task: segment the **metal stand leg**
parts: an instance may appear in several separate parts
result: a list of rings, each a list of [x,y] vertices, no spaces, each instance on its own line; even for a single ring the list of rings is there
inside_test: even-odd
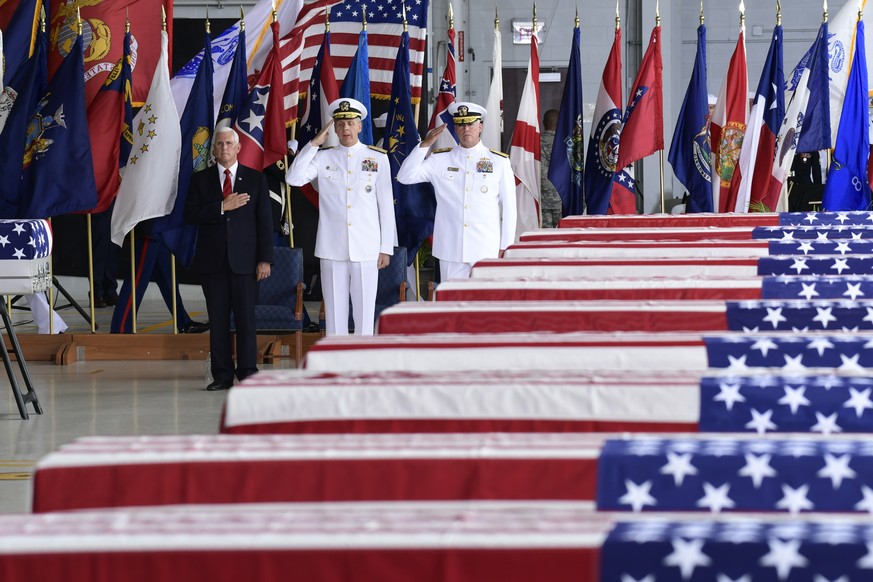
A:
[[[11,363],[11,359],[4,342],[0,340],[0,352],[20,414],[21,418],[25,420],[30,419],[25,405],[29,402],[33,405],[35,414],[42,414],[43,412],[30,378],[23,352],[17,339],[12,322],[4,302],[0,302],[0,317],[2,317],[4,326],[12,344],[12,352],[16,354],[19,366],[27,391],[22,395],[17,378]]]
[[[61,309],[67,307],[72,307],[81,315],[88,325],[92,324],[90,316],[67,291],[59,282],[56,277],[52,277],[52,283],[57,290],[69,303],[69,305],[58,307],[55,309]],[[54,309],[56,306],[50,306]]]

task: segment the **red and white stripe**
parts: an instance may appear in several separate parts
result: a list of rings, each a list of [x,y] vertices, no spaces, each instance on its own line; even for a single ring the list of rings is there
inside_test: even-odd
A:
[[[591,277],[599,278],[612,277],[677,277],[728,276],[748,277],[758,275],[758,257],[679,257],[667,258],[629,257],[627,258],[523,259],[488,259],[479,261],[473,266],[471,277],[490,279],[502,278],[507,279],[538,277],[580,278]]]
[[[769,255],[769,242],[762,240],[726,240],[676,241],[662,240],[660,241],[535,241],[531,242],[525,241],[515,243],[506,249],[504,258],[511,259],[550,258],[581,258],[666,257],[670,256],[697,257],[765,256]]]
[[[560,228],[640,228],[663,227],[672,228],[676,227],[695,228],[710,226],[715,227],[732,227],[779,226],[779,213],[756,213],[752,214],[742,213],[694,213],[680,215],[662,214],[636,215],[571,216],[562,218],[559,224]]]
[[[516,178],[517,221],[516,236],[529,230],[539,228],[541,224],[540,199],[541,163],[539,115],[540,106],[539,89],[539,62],[536,35],[532,35],[529,65],[511,141],[509,155],[511,166]]]

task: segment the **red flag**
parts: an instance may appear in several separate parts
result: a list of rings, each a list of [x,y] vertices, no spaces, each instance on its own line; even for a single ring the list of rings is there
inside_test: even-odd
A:
[[[661,39],[661,27],[658,25],[653,29],[648,47],[640,66],[629,98],[618,156],[617,167],[622,168],[648,156],[656,151],[664,149],[663,109]]]
[[[272,92],[271,87],[282,85],[281,74],[281,59],[279,55],[279,22],[273,22],[271,26],[273,35],[273,47],[251,91],[247,104],[240,112],[235,127],[240,136],[241,149],[238,157],[241,164],[258,169],[263,169],[273,164],[284,156],[286,149],[284,104],[279,92]]]
[[[126,66],[121,56],[87,111],[88,123],[96,187],[98,197],[97,206],[89,212],[98,213],[106,211],[115,199],[121,182],[120,169],[126,165],[133,137],[131,131],[132,116],[130,108],[132,79],[130,74],[129,61]],[[122,142],[126,140],[127,145],[122,152]]]
[[[541,160],[541,139],[539,125],[540,114],[539,79],[539,66],[537,37],[534,33],[531,37],[531,51],[528,71],[512,136],[509,155],[512,169],[516,177],[517,220],[516,227],[516,237],[524,232],[540,228]]]
[[[736,198],[731,199],[730,188],[740,153],[745,133],[748,113],[748,86],[744,34],[741,30],[727,73],[721,88],[716,106],[711,119],[710,127],[713,174],[712,178],[713,196],[713,209],[718,212],[733,211],[736,205]]]
[[[456,69],[454,44],[455,40],[455,28],[449,28],[448,33],[449,44],[448,45],[446,66],[440,82],[438,95],[428,127],[428,131],[447,124],[449,119],[448,108],[456,99]],[[442,134],[434,145],[433,148],[452,147],[458,142],[453,134],[454,126],[450,124],[447,131]]]
[[[273,22],[271,26],[273,33],[273,46],[250,93],[246,107],[241,110],[236,122],[236,128],[240,138],[240,146],[239,159],[241,164],[260,170],[274,164],[285,156],[285,105],[278,91],[272,92],[271,87],[282,87],[282,59],[279,53],[279,22]]]
[[[129,16],[133,38],[131,49],[131,60],[133,71],[132,99],[135,104],[143,104],[147,98],[154,69],[161,55],[161,43],[162,19],[160,5],[165,7],[167,18],[167,31],[172,46],[173,1],[169,0],[150,2],[135,0],[103,0],[92,5],[80,2],[68,3],[64,0],[51,0],[51,20],[49,24],[49,75],[52,76],[75,39],[77,26],[77,7],[80,7],[83,29],[87,45],[85,49],[85,79],[86,105],[90,104],[116,63],[122,56],[125,31],[126,15]],[[136,72],[140,67],[148,73],[142,74]]]

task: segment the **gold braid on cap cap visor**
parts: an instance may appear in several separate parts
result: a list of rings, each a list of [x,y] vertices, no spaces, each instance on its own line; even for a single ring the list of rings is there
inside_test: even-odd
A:
[[[476,115],[458,116],[460,115],[453,116],[454,123],[457,125],[466,125],[474,123],[482,119],[481,115],[475,114]]]
[[[354,119],[361,118],[361,112],[353,111],[337,111],[333,113],[333,119]]]

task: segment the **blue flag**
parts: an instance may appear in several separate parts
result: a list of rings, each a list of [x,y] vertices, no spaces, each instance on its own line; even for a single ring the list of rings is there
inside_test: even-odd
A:
[[[179,172],[177,196],[174,207],[171,213],[156,220],[153,226],[153,231],[183,265],[190,264],[195,248],[197,229],[195,225],[186,224],[184,220],[184,212],[190,180],[194,172],[205,169],[210,158],[210,154],[214,115],[213,78],[213,59],[202,59],[190,94],[180,121],[182,134],[181,162]],[[211,54],[210,36],[205,34],[205,54]]]
[[[869,141],[868,81],[865,49],[865,29],[863,21],[859,21],[857,27],[855,55],[852,63],[833,156],[833,162],[829,170],[823,197],[823,208],[830,211],[871,210],[871,193],[867,178],[867,167],[870,150]]]
[[[409,185],[404,185],[397,181],[396,176],[402,163],[413,149],[419,146],[420,141],[413,113],[410,88],[409,49],[409,33],[403,31],[395,63],[392,85],[392,93],[387,114],[384,142],[389,158],[394,191],[396,220],[399,245],[407,248],[408,264],[412,264],[422,241],[432,235],[436,205],[436,201],[432,186],[428,183]]]
[[[582,184],[584,159],[583,152],[583,123],[580,43],[580,30],[577,25],[574,29],[567,78],[563,93],[548,172],[548,177],[560,195],[563,208],[563,216],[582,214],[584,209]]]
[[[363,128],[359,136],[359,141],[367,145],[374,145],[371,114],[369,66],[368,61],[368,35],[366,30],[360,31],[358,47],[339,92],[339,96],[356,99],[364,105],[368,112],[368,118],[362,122]]]
[[[48,218],[59,215],[90,210],[97,204],[97,197],[86,112],[84,78],[83,35],[78,35],[69,53],[58,68],[28,125],[24,152],[22,186],[18,216],[24,218]]]
[[[5,67],[3,71],[2,87],[8,86],[18,71],[32,55],[35,51],[38,40],[39,18],[39,10],[42,3],[37,0],[21,0],[3,32],[3,54],[0,58],[5,58]]]
[[[47,68],[46,35],[37,29],[34,54],[20,67],[13,78],[6,84],[10,91],[7,95],[15,94],[15,99],[4,123],[0,123],[1,130],[0,137],[0,218],[17,218],[20,204],[20,194],[22,190],[22,169],[27,128],[46,89]]]
[[[668,157],[676,176],[688,191],[689,196],[685,213],[713,212],[711,177],[712,175],[710,141],[708,127],[708,106],[706,56],[706,25],[699,25],[697,33],[697,51],[691,77],[677,121]]]
[[[297,138],[301,149],[322,130],[322,105],[327,106],[332,101],[331,92],[336,92],[335,79],[331,66],[323,67],[326,58],[329,62],[330,48],[330,31],[324,33],[323,41],[320,46],[312,72],[306,97],[307,107],[300,120]],[[324,87],[323,82],[334,83],[334,87]],[[322,80],[323,72],[325,79]]]
[[[234,127],[240,111],[244,106],[248,98],[247,61],[246,49],[245,30],[240,29],[232,63],[217,119],[216,126]]]
[[[809,64],[810,71],[808,84],[809,98],[804,116],[796,153],[809,153],[831,148],[830,105],[828,36],[828,22],[823,22],[820,27],[819,33],[813,48]]]

